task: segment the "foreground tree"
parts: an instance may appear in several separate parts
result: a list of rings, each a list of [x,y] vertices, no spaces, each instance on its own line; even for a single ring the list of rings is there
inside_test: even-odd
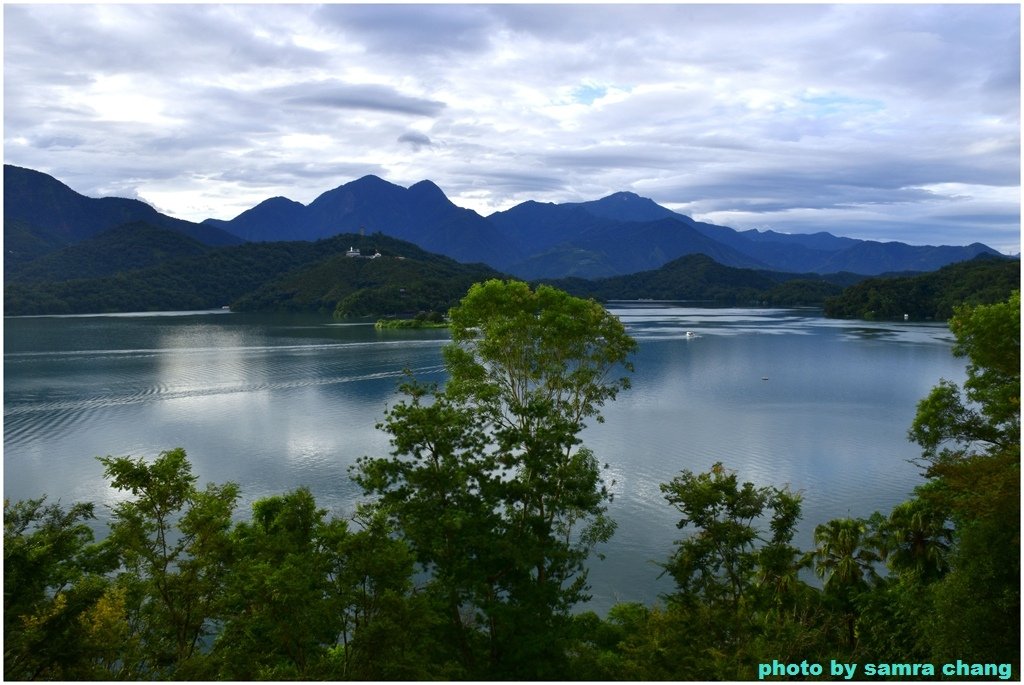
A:
[[[814,559],[815,573],[823,580],[825,595],[843,615],[846,627],[846,642],[851,649],[856,646],[857,597],[869,590],[878,579],[876,567],[881,558],[877,550],[877,539],[873,528],[868,520],[844,518],[831,520],[816,527],[814,533],[815,550],[809,555]]]
[[[798,624],[805,610],[810,590],[797,576],[803,562],[801,552],[790,544],[802,510],[799,495],[771,486],[758,487],[750,482],[740,483],[738,475],[716,462],[708,472],[698,474],[685,470],[661,488],[667,501],[682,514],[677,526],[691,534],[676,543],[676,549],[664,568],[675,579],[677,590],[667,598],[669,606],[664,614],[652,614],[662,634],[688,647],[677,658],[683,669],[651,677],[738,679],[752,677],[760,648],[781,655],[783,634]]]
[[[450,382],[442,389],[410,382],[402,387],[406,398],[389,411],[382,426],[392,436],[393,458],[361,460],[353,477],[391,518],[432,578],[431,590],[445,608],[450,642],[469,676],[558,678],[569,609],[587,596],[585,561],[595,545],[610,538],[614,528],[605,511],[609,498],[596,457],[579,443],[586,419],[600,420],[600,407],[629,385],[627,377],[613,375],[631,368],[627,359],[636,347],[620,322],[597,304],[542,285],[533,292],[525,283],[494,280],[472,286],[464,300],[449,313],[453,342],[443,351]]]
[[[928,587],[933,610],[920,627],[932,649],[932,658],[1019,663],[1020,627],[1020,294],[1017,290],[1007,301],[999,304],[958,308],[949,325],[956,338],[954,354],[968,358],[967,377],[963,390],[945,380],[922,401],[909,435],[920,445],[930,482],[917,494],[931,508],[941,512],[954,522],[953,544],[947,557],[949,572]]]
[[[308,490],[301,488],[284,495],[261,499],[253,504],[251,521],[237,524],[231,534],[231,564],[221,599],[219,612],[223,624],[212,651],[219,668],[218,677],[236,680],[295,678],[308,678],[340,631],[341,618],[336,606],[328,608],[331,592],[329,569],[331,562],[330,551],[347,533],[343,522],[334,521],[329,524]]]
[[[182,666],[196,654],[201,640],[213,631],[211,620],[223,589],[228,569],[231,518],[238,495],[238,487],[231,483],[221,486],[211,484],[200,491],[183,448],[164,452],[151,462],[127,457],[99,458],[113,487],[132,496],[115,505],[107,544],[116,549],[123,567],[117,581],[124,592],[127,611],[133,616],[139,650],[126,658],[127,677],[146,678],[177,671],[178,677],[183,677]]]
[[[1019,454],[1020,435],[1020,291],[1015,291],[1007,301],[999,304],[958,308],[949,325],[956,338],[954,355],[968,358],[967,377],[962,390],[957,384],[942,380],[920,404],[909,437],[923,448],[922,457],[933,466],[975,456],[1016,450]]]
[[[94,518],[92,503],[78,503],[66,509],[57,504],[46,504],[44,498],[13,503],[4,501],[4,680],[54,679],[59,680],[105,678],[106,674],[94,661],[94,616],[110,585],[106,575],[117,561],[94,542],[90,523]]]

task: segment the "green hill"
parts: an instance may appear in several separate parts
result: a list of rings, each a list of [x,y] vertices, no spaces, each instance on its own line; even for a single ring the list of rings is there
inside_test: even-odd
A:
[[[823,276],[737,268],[725,266],[702,254],[683,256],[657,269],[590,281],[582,279],[561,279],[546,282],[576,295],[592,297],[603,300],[618,299],[695,300],[727,305],[766,304],[779,306],[820,305],[827,296],[838,294],[843,286],[862,277],[850,274],[837,274]]]
[[[824,312],[827,317],[887,320],[908,318],[912,320],[946,320],[952,315],[954,307],[961,304],[991,304],[1006,300],[1012,291],[1020,288],[1020,261],[1015,259],[1004,259],[982,255],[971,260],[949,265],[933,272],[911,276],[870,278],[850,287],[825,302]]]
[[[257,243],[211,249],[199,255],[174,257],[156,265],[100,277],[40,282],[18,282],[5,285],[4,299],[5,315],[60,314],[205,309],[229,305],[246,311],[317,311],[332,314],[342,300],[346,301],[342,314],[376,316],[433,309],[443,311],[464,295],[471,282],[499,275],[488,267],[461,264],[427,252],[407,242],[381,235],[343,234],[327,240]],[[379,259],[347,258],[344,253],[352,246],[367,254],[382,253]]]
[[[403,316],[432,311],[444,313],[464,296],[473,283],[502,275],[487,266],[461,264],[449,258],[427,253],[407,243],[410,250],[395,251],[381,243],[378,257],[350,257],[345,254],[337,254],[285,275],[240,298],[231,308],[241,311],[266,311],[271,310],[332,312],[337,318]],[[374,255],[373,251],[364,251],[363,255]]]
[[[143,222],[132,222],[105,231],[93,237],[46,254],[6,273],[6,282],[36,283],[98,278],[154,266],[171,259],[201,255],[210,251],[210,247],[180,232]]]

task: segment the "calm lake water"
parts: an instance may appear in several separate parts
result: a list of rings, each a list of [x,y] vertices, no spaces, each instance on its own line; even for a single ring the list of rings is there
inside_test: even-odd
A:
[[[361,496],[346,470],[359,456],[388,454],[387,436],[375,429],[406,368],[424,380],[444,381],[441,353],[447,331],[375,331],[371,325],[341,324],[320,318],[206,312],[164,314],[10,318],[4,320],[4,497],[16,500],[47,494],[51,501],[113,503],[116,494],[107,485],[95,456],[149,456],[179,446],[187,450],[201,483],[234,481],[242,487],[241,513],[256,499],[308,485],[324,509],[347,518]],[[919,400],[942,378],[963,382],[964,362],[951,356],[952,337],[943,324],[875,323],[826,320],[815,310],[693,308],[670,303],[642,302],[611,305],[640,343],[632,389],[604,408],[606,423],[589,426],[583,440],[606,463],[615,498],[609,510],[620,525],[602,560],[591,563],[592,608],[602,612],[615,601],[653,601],[671,585],[656,566],[672,551],[678,517],[658,489],[682,469],[705,471],[717,460],[758,485],[787,485],[804,494],[804,516],[796,544],[809,549],[814,525],[838,516],[865,516],[903,500],[922,479],[919,468],[908,462],[920,452],[905,437]]]

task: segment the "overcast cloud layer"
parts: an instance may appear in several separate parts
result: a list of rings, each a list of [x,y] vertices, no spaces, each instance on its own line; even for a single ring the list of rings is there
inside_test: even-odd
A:
[[[176,217],[194,220],[231,217],[269,197],[281,195],[307,204],[324,191],[371,173],[404,186],[430,178],[456,203],[485,215],[529,199],[554,202],[590,200],[627,189],[698,219],[739,228],[767,228],[788,232],[826,231],[854,237],[924,244],[967,244],[978,240],[1009,254],[1020,250],[1020,9],[1018,5],[325,5],[4,5],[4,162],[45,171],[86,195],[137,197]]]

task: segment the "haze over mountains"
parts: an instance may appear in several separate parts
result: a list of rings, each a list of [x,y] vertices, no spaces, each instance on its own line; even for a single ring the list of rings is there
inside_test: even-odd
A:
[[[820,274],[847,272],[871,275],[897,271],[932,271],[947,264],[998,252],[978,242],[967,246],[913,246],[896,242],[883,243],[835,236],[828,233],[784,234],[771,231],[740,231],[693,220],[630,192],[620,192],[595,201],[555,204],[530,201],[486,217],[453,204],[436,184],[424,180],[407,189],[370,175],[327,191],[306,205],[281,197],[271,198],[229,220],[208,219],[200,224],[167,217],[141,201],[118,198],[86,198],[46,174],[5,164],[4,181],[5,273],[16,273],[33,261],[132,221],[170,229],[211,247],[252,242],[316,240],[347,232],[383,233],[465,263],[480,262],[520,278],[607,277],[654,269],[687,254],[704,254],[726,266]],[[118,237],[107,236],[103,249],[116,249]],[[149,259],[159,259],[159,251],[148,251]],[[64,259],[72,264],[74,251]]]

